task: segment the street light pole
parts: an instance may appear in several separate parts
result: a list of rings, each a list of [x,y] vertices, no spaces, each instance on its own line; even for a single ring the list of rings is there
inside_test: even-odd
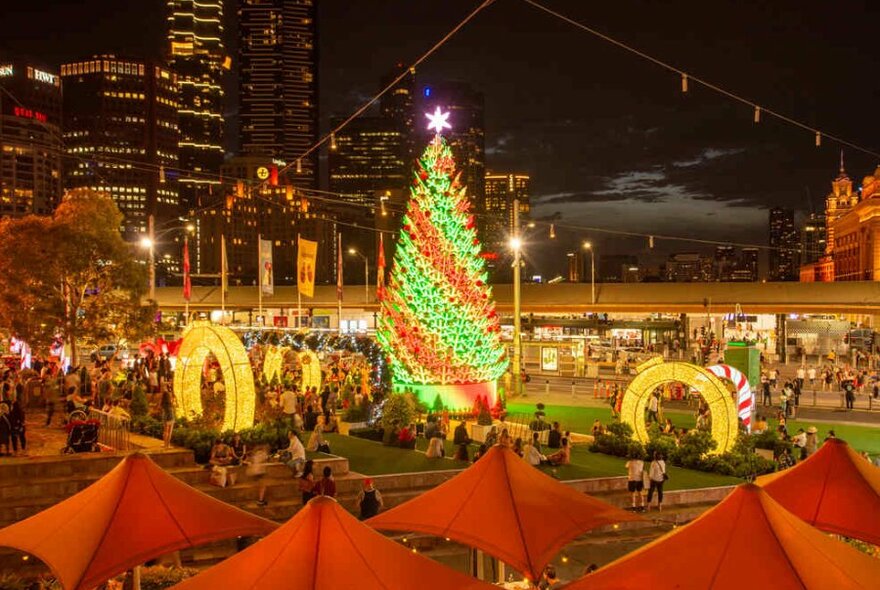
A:
[[[150,300],[155,301],[156,280],[155,249],[155,230],[154,215],[150,214],[148,218],[149,259],[149,296]]]
[[[513,381],[513,396],[520,395],[522,391],[521,374],[522,365],[521,331],[521,244],[519,221],[519,199],[513,199],[512,230],[512,236],[510,244],[514,255],[513,267],[514,315],[514,332],[513,336],[514,342],[512,365]]]
[[[596,304],[595,277],[595,268],[594,251],[591,242],[584,242],[583,247],[584,249],[589,251],[591,256],[591,304],[594,305]]]

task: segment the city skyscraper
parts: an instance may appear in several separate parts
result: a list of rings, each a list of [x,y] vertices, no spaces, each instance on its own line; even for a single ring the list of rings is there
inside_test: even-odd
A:
[[[412,167],[412,161],[415,156],[415,125],[416,121],[415,104],[415,69],[409,69],[404,77],[390,90],[380,98],[380,113],[383,118],[390,121],[403,135],[404,141],[402,154],[408,167]],[[381,88],[385,88],[404,71],[405,67],[398,63],[394,70],[380,81]]]
[[[61,83],[57,72],[18,59],[0,60],[0,217],[34,214],[51,214],[61,195]]]
[[[220,183],[219,173],[224,157],[223,141],[224,131],[224,93],[222,85],[225,56],[223,38],[223,0],[167,0],[168,12],[168,67],[175,72],[179,89],[178,100],[178,123],[180,131],[179,150],[179,167],[183,170],[179,177],[180,201],[184,209],[193,209],[199,206]]]
[[[824,214],[818,213],[812,213],[805,221],[801,229],[801,265],[816,263],[819,259],[825,255],[826,242],[827,240],[825,218]]]
[[[799,241],[794,219],[794,213],[793,209],[774,208],[769,211],[769,280],[774,281],[791,281],[798,280],[797,263],[799,256]]]
[[[524,227],[527,222],[530,211],[530,176],[520,173],[485,173],[485,188],[484,211],[477,218],[477,229],[487,255],[487,264],[491,280],[501,282],[512,280],[511,264],[512,258],[508,245],[509,237],[513,234],[514,200],[519,199],[520,226]]]
[[[64,174],[64,188],[90,188],[110,195],[124,214],[123,236],[133,241],[148,232],[148,217],[153,215],[157,229],[180,215],[177,179],[179,130],[177,122],[178,111],[176,75],[166,67],[142,60],[102,55],[60,66],[63,86],[63,134],[66,156]],[[157,244],[158,254],[163,249]]]
[[[238,0],[239,76],[239,114],[241,149],[242,155],[265,156],[293,166],[290,182],[302,188],[316,188],[318,165],[317,150],[307,157],[301,157],[317,140],[318,127],[317,41],[316,8],[314,0]]]

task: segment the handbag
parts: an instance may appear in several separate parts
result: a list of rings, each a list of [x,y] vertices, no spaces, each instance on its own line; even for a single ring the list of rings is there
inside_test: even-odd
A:
[[[227,479],[227,471],[226,467],[218,466],[214,466],[211,471],[210,478],[209,480],[212,485],[223,488],[226,487]]]

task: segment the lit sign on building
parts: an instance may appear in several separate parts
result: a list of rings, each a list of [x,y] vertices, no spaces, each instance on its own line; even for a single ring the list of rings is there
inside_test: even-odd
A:
[[[58,76],[54,75],[35,68],[28,67],[28,77],[37,81],[52,85],[58,85]]]
[[[26,108],[16,106],[13,110],[15,116],[25,118],[34,119],[40,122],[47,122],[47,116],[43,113]]]
[[[0,77],[6,77],[14,75],[14,69],[12,64],[7,64],[3,65],[0,65]]]

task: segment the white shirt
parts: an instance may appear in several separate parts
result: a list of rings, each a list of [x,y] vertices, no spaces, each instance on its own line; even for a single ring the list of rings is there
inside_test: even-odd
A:
[[[304,461],[306,457],[305,449],[302,443],[298,438],[294,437],[290,442],[288,450],[291,454],[291,459],[295,460],[299,459]]]
[[[641,481],[643,477],[644,466],[644,462],[638,459],[635,459],[627,461],[626,466],[628,470],[628,481]]]
[[[803,448],[806,446],[806,433],[802,432],[795,435],[792,440],[793,443],[796,447]]]
[[[651,462],[649,470],[649,476],[652,481],[659,482],[663,482],[664,480],[663,476],[666,472],[665,463],[663,460],[655,460]]]
[[[808,369],[808,378],[813,381],[816,377],[816,370],[813,366]]]
[[[286,390],[281,394],[280,399],[283,413],[290,415],[296,413],[296,395],[290,390]]]
[[[652,395],[649,401],[649,411],[653,412],[657,412],[659,408],[659,401],[657,397]]]
[[[804,379],[806,374],[804,368],[802,367],[797,370],[797,378],[800,379]]]
[[[535,446],[531,444],[527,444],[524,448],[523,458],[532,466],[538,466],[544,458]]]

